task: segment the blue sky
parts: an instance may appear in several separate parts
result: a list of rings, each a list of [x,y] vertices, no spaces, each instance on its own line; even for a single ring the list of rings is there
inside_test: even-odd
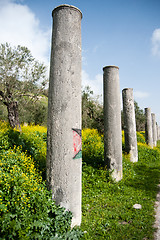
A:
[[[152,112],[156,114],[156,120],[160,126],[160,33],[160,0],[116,0],[112,1],[102,0],[64,0],[66,1],[56,0],[0,0],[0,24],[1,30],[0,39],[0,43],[9,42],[14,45],[18,44],[27,46],[32,52],[35,57],[49,65],[52,22],[52,10],[57,6],[61,4],[70,4],[76,6],[81,10],[83,15],[82,22],[82,80],[83,86],[88,85],[91,87],[95,94],[102,94],[103,78],[103,67],[109,65],[115,65],[119,66],[120,84],[121,91],[124,88],[133,88],[135,99],[141,108],[150,107]]]

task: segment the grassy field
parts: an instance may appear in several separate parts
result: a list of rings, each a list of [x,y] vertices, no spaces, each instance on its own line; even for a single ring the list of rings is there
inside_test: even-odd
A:
[[[103,166],[104,161],[103,156],[103,136],[93,129],[85,129],[82,131],[83,143],[83,177],[82,185],[83,189],[82,206],[82,219],[81,230],[85,233],[82,235],[78,228],[71,232],[67,224],[70,220],[70,215],[65,214],[64,210],[53,208],[50,204],[50,198],[45,185],[45,169],[46,147],[46,128],[38,126],[32,126],[22,127],[22,133],[9,129],[5,123],[0,123],[0,168],[1,172],[6,174],[1,174],[0,183],[0,223],[6,221],[6,227],[8,217],[11,222],[10,229],[6,228],[8,232],[15,232],[16,237],[6,238],[0,234],[0,239],[59,239],[67,240],[86,239],[95,240],[99,239],[124,240],[153,240],[154,207],[160,176],[160,144],[156,147],[152,149],[146,145],[143,133],[137,133],[139,158],[138,163],[131,163],[128,156],[123,151],[123,180],[117,183],[112,180],[108,171]],[[26,196],[26,201],[19,200],[17,209],[15,206],[15,196],[13,196],[13,180],[6,173],[13,170],[17,172],[15,180],[15,184],[18,182],[19,189],[16,194],[21,194],[19,190],[24,185],[26,193],[19,197]],[[22,223],[23,217],[28,215],[31,216],[29,220],[26,216],[25,222],[35,226],[26,229]],[[41,207],[39,212],[35,212],[35,200],[35,196],[38,200],[37,204]],[[48,230],[43,229],[44,221],[46,228],[49,227],[53,237],[51,238]],[[25,174],[25,179],[20,179],[18,171]],[[136,204],[140,204],[142,209],[136,209],[132,206]],[[40,236],[42,230],[48,232],[41,238],[35,236]],[[19,230],[17,230],[15,222],[11,220],[15,220],[20,224]],[[39,195],[34,195],[33,186],[37,187],[36,188]],[[57,218],[54,222],[54,229],[51,229],[51,225],[53,218]],[[43,209],[47,210],[49,215],[42,215]],[[8,171],[8,167],[7,158],[12,163]],[[122,131],[122,142],[124,150],[124,135]],[[5,225],[3,223],[3,230],[1,225],[1,233],[5,231]],[[7,201],[10,196],[10,202],[13,206],[9,206]],[[43,189],[42,202],[40,195]],[[15,215],[15,211],[19,211],[19,215]],[[12,182],[12,189],[8,188]],[[47,218],[50,223],[48,227]],[[28,236],[30,231],[32,237]],[[14,162],[14,169],[11,167]],[[15,195],[17,200],[19,195]],[[63,228],[63,223],[64,221],[65,227]],[[40,221],[41,217],[44,220]],[[51,208],[53,213],[51,215]]]
[[[113,182],[110,178],[108,173],[99,165],[103,163],[103,157],[99,155],[99,161],[97,158],[97,149],[99,149],[98,145],[100,141],[98,133],[94,132],[96,130],[87,130],[89,136],[86,137],[86,131],[84,134],[84,144],[83,149],[86,150],[86,144],[88,156],[85,152],[83,160],[83,212],[82,229],[85,233],[83,239],[105,239],[119,240],[123,239],[126,240],[131,239],[142,240],[153,239],[154,206],[157,190],[157,184],[159,183],[160,175],[160,153],[159,146],[153,149],[147,146],[144,142],[144,138],[143,134],[138,133],[138,142],[139,161],[136,163],[131,163],[128,156],[123,153],[123,180],[118,183]],[[85,140],[89,138],[94,147],[87,145]],[[139,204],[143,207],[140,209],[134,209],[134,204]],[[94,159],[94,154],[95,154],[97,164],[92,163],[91,159]]]

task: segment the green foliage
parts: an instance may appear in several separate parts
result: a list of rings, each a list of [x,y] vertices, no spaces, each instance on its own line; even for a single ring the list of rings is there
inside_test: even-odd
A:
[[[22,108],[32,102],[38,99],[37,97],[41,94],[47,84],[46,73],[46,68],[44,64],[40,63],[34,59],[30,51],[25,47],[19,45],[16,47],[11,47],[11,45],[7,43],[0,45],[0,100],[1,104],[3,104],[7,107],[8,115],[8,119],[10,124],[12,128],[19,126],[18,105],[22,106]]]
[[[82,92],[82,128],[92,128],[96,129],[100,132],[102,133],[104,130],[104,124],[103,107],[100,103],[97,96],[97,98],[94,98],[93,95],[93,91],[90,90],[89,86],[86,86]]]
[[[12,134],[8,134],[11,130],[5,123],[0,123],[0,141],[3,145],[0,150],[0,239],[39,239],[76,240],[81,239],[82,233],[78,228],[70,229],[72,214],[64,209],[54,204],[51,194],[47,189],[39,173],[36,168],[33,160],[27,153],[23,151],[22,146],[10,148],[9,147],[14,143],[23,145],[25,139],[26,143],[28,139],[33,145],[34,150],[33,151],[36,156],[36,148],[40,148],[43,154],[43,146],[47,143],[45,142],[46,136],[46,128],[38,127],[27,127],[23,129],[25,138],[21,138],[20,132],[12,130]],[[42,140],[44,135],[43,145]],[[5,148],[3,147],[7,144]]]
[[[77,228],[70,230],[71,213],[67,212],[62,208],[55,206],[50,194],[47,190],[43,181],[35,167],[39,165],[43,162],[46,151],[46,128],[38,126],[22,126],[22,133],[13,130],[10,136],[8,126],[4,123],[0,123],[0,172],[0,233],[1,239],[67,239],[75,240],[78,239],[99,239],[104,240],[109,239],[113,240],[126,239],[134,239],[138,240],[147,239],[153,240],[154,206],[160,174],[160,144],[153,149],[145,144],[143,132],[137,133],[139,160],[136,164],[129,161],[129,155],[123,154],[123,179],[117,183],[111,179],[103,164],[104,164],[103,151],[104,146],[103,141],[103,136],[94,129],[84,129],[82,132],[83,146],[82,199],[82,211],[83,215],[82,220],[81,230],[85,232],[83,236],[81,231]],[[141,204],[142,209],[137,209],[133,208],[133,204]],[[122,141],[124,144],[124,134],[122,131]],[[22,147],[13,147],[13,145],[22,145]],[[33,160],[28,154],[32,154]],[[24,153],[25,149],[28,152]]]
[[[95,129],[86,129],[82,130],[82,150],[83,148],[82,155],[83,161],[84,161],[88,164],[92,165],[94,167],[99,167],[103,165],[104,165],[104,149],[103,136],[99,134],[97,130]]]
[[[123,154],[123,180],[117,183],[110,179],[107,172],[104,168],[95,168],[84,159],[83,166],[83,201],[82,205],[83,219],[81,228],[85,233],[83,239],[103,239],[101,240],[112,239],[116,240],[123,239],[134,239],[138,240],[147,239],[153,239],[153,234],[154,230],[153,226],[154,220],[154,204],[156,199],[157,185],[159,183],[160,171],[160,152],[159,147],[152,149],[145,144],[143,135],[137,133],[139,142],[138,144],[139,160],[137,163],[130,163],[128,155]],[[94,133],[91,137],[90,134],[83,144],[83,150],[90,153],[90,149],[85,148],[85,144],[92,145],[92,138],[94,138]],[[133,204],[141,204],[142,209],[134,209]],[[86,156],[87,156],[87,153],[82,153]],[[124,134],[122,138],[124,142]],[[86,130],[84,130],[83,135],[84,135]],[[94,156],[92,160],[94,163]],[[95,147],[93,144],[93,150]]]
[[[19,112],[20,122],[38,125],[47,125],[47,118],[48,102],[48,98],[45,96],[40,96],[39,99],[34,102],[29,102],[24,109],[21,105],[19,108]]]
[[[139,108],[141,107],[138,106],[138,104],[135,100],[134,102],[135,112],[136,123],[136,127],[137,131],[144,131],[145,129],[145,115],[143,110]]]
[[[46,68],[45,66],[34,59],[30,51],[25,47],[23,47],[19,45],[17,47],[13,47],[13,48],[7,43],[5,44],[1,44],[0,47],[0,81],[1,91],[3,92],[4,96],[2,96],[3,101],[10,102],[8,101],[18,100],[27,95],[28,96],[30,92],[36,92],[41,82],[42,90],[46,84]]]
[[[1,153],[0,156],[0,212],[0,236],[4,239],[55,239],[56,235],[57,239],[69,239],[64,235],[73,236],[75,233],[70,231],[71,217],[71,213],[66,211],[62,208],[55,206],[54,202],[52,201],[51,194],[47,191],[45,186],[40,177],[36,172],[32,159],[29,157],[27,157],[25,153],[22,153],[20,148],[14,148]]]
[[[143,136],[145,140],[145,131],[140,131],[140,134],[143,135]]]
[[[23,151],[27,151],[27,153],[33,157],[35,165],[42,173],[42,176],[44,180],[46,176],[46,141],[47,131],[46,127],[38,126],[34,126],[34,125],[32,126],[23,126],[22,128],[22,132],[23,133],[19,134],[19,139],[22,141],[23,145]]]
[[[14,146],[21,146],[24,153],[25,151],[27,155],[32,157],[34,161],[34,163],[37,169],[41,172],[43,179],[47,178],[46,177],[46,141],[47,131],[45,127],[39,126],[22,126],[22,132],[19,132],[18,130],[10,128],[9,126],[4,123],[0,122],[1,131],[0,132],[0,149],[5,149],[14,148]]]
[[[43,97],[39,97],[39,99],[34,102],[28,101],[28,104],[24,106],[25,105],[21,104],[19,106],[19,119],[21,124],[26,123],[38,125],[47,125],[47,118],[48,102],[48,98],[45,96],[41,96]],[[2,120],[7,121],[8,119],[7,114],[8,116],[7,109],[4,104],[2,105],[0,104],[0,120]],[[29,101],[28,97],[27,98]]]
[[[145,143],[145,138],[143,134],[141,133],[143,132],[137,132],[137,142],[144,143]]]
[[[4,122],[1,122],[0,120],[0,151],[4,149],[8,149],[10,147],[9,143],[8,134],[8,129],[9,129],[8,125]]]
[[[7,110],[5,106],[1,104],[1,101],[0,104],[0,121],[7,121],[8,117],[7,119]]]

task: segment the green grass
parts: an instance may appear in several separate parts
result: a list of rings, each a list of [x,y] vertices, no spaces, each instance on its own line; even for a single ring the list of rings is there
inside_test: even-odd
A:
[[[123,180],[117,183],[112,180],[109,172],[104,168],[103,147],[103,136],[99,135],[96,130],[87,129],[82,131],[83,143],[83,162],[82,185],[83,194],[82,197],[82,221],[81,228],[84,233],[84,237],[77,237],[82,234],[73,232],[73,238],[71,232],[68,233],[70,237],[65,239],[72,240],[79,239],[98,240],[96,239],[105,240],[109,239],[114,240],[153,240],[153,233],[155,230],[153,227],[154,219],[154,205],[158,188],[157,187],[160,177],[160,141],[157,147],[152,149],[145,144],[144,133],[137,133],[138,144],[139,160],[136,164],[129,161],[129,156],[123,152]],[[37,169],[37,164],[43,165],[46,154],[46,130],[40,127],[24,127],[21,134],[13,131],[9,131],[7,125],[1,123],[0,134],[0,151],[5,153],[15,146],[21,145],[22,147],[18,150],[24,152],[27,160],[28,154],[32,156],[33,161]],[[133,204],[141,204],[142,209],[134,209]],[[16,161],[11,156],[7,161]],[[124,148],[124,134],[122,134],[123,144],[123,150]],[[4,154],[3,161],[5,161],[6,154]],[[63,223],[64,219],[58,219]],[[9,179],[12,176],[7,175]],[[20,210],[23,216],[22,208]],[[43,203],[41,208],[44,209]],[[5,196],[7,199],[7,191]],[[18,217],[16,221],[20,221]],[[47,203],[43,201],[45,205]],[[7,184],[6,180],[4,183]],[[45,188],[45,183],[43,185]]]
[[[85,233],[83,239],[94,239],[129,240],[134,239],[136,240],[153,239],[153,233],[155,229],[153,227],[154,219],[154,205],[157,191],[157,187],[160,177],[160,152],[159,147],[152,149],[145,144],[139,142],[138,146],[139,152],[139,161],[136,163],[131,163],[128,159],[127,155],[123,154],[123,180],[117,183],[113,182],[108,176],[107,172],[103,169],[94,168],[93,165],[86,163],[84,158],[83,167],[83,198],[82,209],[83,215],[81,228]],[[134,209],[132,205],[141,203],[142,209]]]

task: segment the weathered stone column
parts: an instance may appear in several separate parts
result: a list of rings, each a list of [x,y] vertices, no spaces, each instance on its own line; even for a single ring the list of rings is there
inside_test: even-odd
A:
[[[156,123],[155,114],[153,113],[151,113],[152,123],[152,132],[153,142],[153,146],[156,146],[157,144],[157,132]]]
[[[158,142],[158,123],[156,121],[156,130],[157,140]]]
[[[159,139],[159,127],[157,121],[156,124],[156,128],[157,138],[157,142]]]
[[[53,18],[52,47],[51,51],[50,74],[49,86],[48,109],[47,154],[47,182],[48,186],[52,191],[54,201],[55,200],[56,204],[64,207],[73,213],[72,223],[72,227],[81,224],[81,191],[82,157],[81,149],[82,145],[81,140],[81,22],[82,14],[80,10],[73,6],[67,5],[61,5],[54,9],[52,14]]]
[[[146,143],[152,147],[153,147],[153,143],[152,132],[152,126],[151,113],[151,109],[149,108],[145,108],[145,137]]]
[[[158,126],[158,140],[160,140],[160,126]]]
[[[123,107],[124,125],[125,143],[125,150],[129,155],[130,153],[130,161],[135,162],[139,161],[138,160],[137,140],[136,128],[135,111],[134,106],[133,89],[131,88],[125,88],[127,89],[123,89],[122,93],[123,101]]]
[[[108,170],[113,170],[112,177],[117,181],[121,180],[122,178],[122,142],[121,121],[121,108],[120,97],[119,76],[119,68],[115,66],[108,66],[103,68],[103,72],[104,94],[104,157]]]

